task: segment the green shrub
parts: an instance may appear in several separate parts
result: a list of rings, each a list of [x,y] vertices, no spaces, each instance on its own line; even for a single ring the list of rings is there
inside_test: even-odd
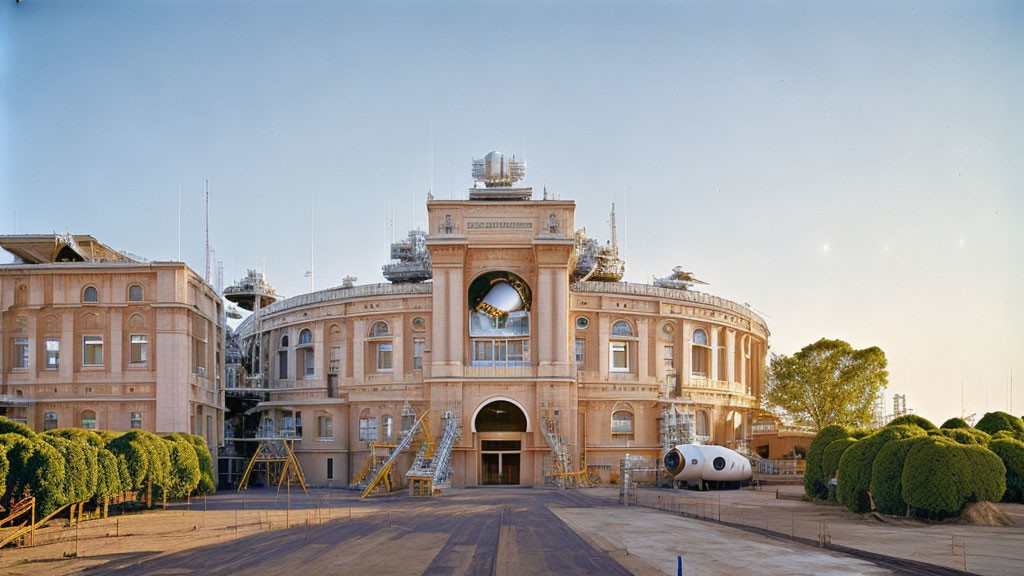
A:
[[[6,455],[6,447],[0,444],[0,498],[2,498],[6,490],[6,481],[9,471],[9,462]]]
[[[949,419],[943,423],[939,428],[943,429],[971,428],[970,424],[963,419],[958,417],[954,417]]]
[[[850,437],[851,431],[847,427],[839,425],[831,425],[822,429],[812,441],[808,452],[804,480],[805,492],[807,496],[813,499],[826,499],[828,494],[827,479],[824,475],[821,465],[825,449],[834,441]]]
[[[976,444],[962,445],[942,436],[931,435],[914,441],[905,459],[902,479],[902,496],[912,514],[921,517],[939,519],[958,516],[966,504],[979,501],[997,501],[1002,498],[1006,488],[1006,469],[998,456],[986,448]]]
[[[169,442],[150,432],[139,430],[132,430],[113,439],[107,446],[110,451],[119,456],[123,456],[127,471],[128,481],[122,484],[123,489],[135,491],[141,490],[150,482],[161,487],[166,484],[170,467],[170,449]]]
[[[857,442],[841,455],[837,490],[838,501],[854,512],[861,513],[870,511],[870,499],[868,493],[870,489],[873,463],[877,454],[888,441],[925,434],[920,427],[908,425],[896,425],[883,428]]]
[[[60,436],[45,434],[37,436],[39,440],[50,445],[59,451],[64,460],[65,472],[63,487],[64,494],[68,502],[76,503],[86,501],[92,498],[95,493],[97,478],[97,450],[85,442],[73,441]]]
[[[1003,437],[990,442],[988,446],[991,451],[1000,457],[1006,469],[1006,490],[1002,501],[1020,503],[1024,503],[1024,442],[1011,438]]]
[[[101,497],[107,497],[114,496],[122,491],[121,484],[121,478],[119,468],[119,460],[114,454],[105,448],[100,448],[97,453],[98,477],[97,476],[96,496]]]
[[[46,431],[41,435],[54,436],[58,436],[68,440],[86,443],[98,449],[104,447],[107,442],[100,434],[94,431],[77,428],[64,428]]]
[[[823,455],[821,469],[827,482],[833,477],[838,469],[840,459],[842,454],[852,445],[859,441],[853,438],[844,438],[831,443],[826,448]],[[828,500],[832,501],[836,501],[836,494],[834,490],[828,489]]]
[[[995,435],[999,431],[1007,430],[1016,433],[1024,434],[1024,421],[1010,414],[999,411],[986,413],[974,427],[991,435]]]
[[[199,460],[195,449],[190,441],[182,439],[181,440],[167,441],[171,443],[170,456],[170,468],[166,488],[168,496],[174,498],[183,498],[189,495],[199,485],[201,477]]]
[[[877,509],[884,514],[897,515],[904,515],[908,508],[902,496],[902,478],[905,458],[914,442],[920,440],[923,436],[913,436],[894,440],[885,443],[876,456],[872,468],[870,491]]]
[[[914,425],[926,431],[936,429],[936,426],[928,420],[916,414],[907,414],[902,416],[895,418],[888,423],[886,427],[909,425]]]
[[[854,429],[851,433],[851,437],[859,440],[864,438],[868,436],[874,432],[868,429],[864,429],[858,428],[860,429]]]
[[[988,445],[991,439],[989,435],[982,431],[971,428],[955,428],[951,429],[942,429],[933,431],[929,431],[929,434],[938,434],[949,438],[960,444],[971,444]]]
[[[35,438],[36,434],[32,429],[25,425],[14,421],[0,415],[0,434],[12,433],[29,438]]]
[[[1011,430],[1002,430],[991,436],[991,440],[1003,439],[1005,438],[1012,439],[1024,442],[1024,433]]]
[[[16,443],[14,448],[22,453],[18,455],[17,466],[22,470],[19,475],[20,491],[11,495],[18,499],[30,494],[36,498],[36,513],[38,518],[48,515],[68,502],[65,486],[65,462],[61,453],[48,443],[34,439],[27,439],[23,442]],[[16,464],[12,459],[12,470]]]

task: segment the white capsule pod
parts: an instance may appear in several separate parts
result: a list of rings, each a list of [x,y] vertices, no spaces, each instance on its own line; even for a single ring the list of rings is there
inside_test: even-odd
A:
[[[690,488],[723,487],[738,487],[752,478],[752,470],[749,460],[733,450],[720,446],[687,444],[674,447],[665,454],[663,461],[666,469],[676,482],[685,482]]]

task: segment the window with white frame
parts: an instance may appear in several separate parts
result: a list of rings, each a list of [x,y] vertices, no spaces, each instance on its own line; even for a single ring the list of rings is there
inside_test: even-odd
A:
[[[14,343],[13,367],[16,369],[24,369],[28,368],[29,362],[29,342],[27,338],[15,338]]]
[[[55,370],[59,368],[59,363],[60,341],[57,339],[45,339],[45,369],[50,370]]]
[[[130,429],[142,429],[142,412],[130,412]]]
[[[706,331],[698,328],[693,333],[693,337],[691,349],[691,375],[698,378],[708,378],[710,373],[710,349]]]
[[[44,430],[52,430],[58,428],[58,420],[57,413],[53,411],[49,411],[44,413]]]
[[[377,421],[376,417],[365,416],[360,418],[359,423],[359,441],[376,441],[378,438],[378,434]]]
[[[418,370],[422,369],[422,362],[425,349],[425,339],[421,338],[415,338],[413,342],[413,369]]]
[[[148,360],[148,335],[134,334],[130,336],[130,364],[145,364]]]
[[[393,370],[393,344],[390,342],[382,342],[376,344],[376,370],[379,372],[389,372]]]
[[[613,372],[630,372],[630,343],[622,341],[614,341],[610,343],[610,370]]]
[[[575,338],[575,362],[581,367],[585,364],[585,360],[586,340],[583,338]]]
[[[100,336],[85,336],[83,339],[83,366],[103,366],[103,338]]]
[[[670,369],[674,368],[674,345],[664,345],[663,349],[664,351],[664,366]]]

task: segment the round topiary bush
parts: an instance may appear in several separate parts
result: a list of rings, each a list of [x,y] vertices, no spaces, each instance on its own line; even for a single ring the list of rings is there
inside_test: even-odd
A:
[[[95,493],[97,480],[97,449],[83,440],[70,440],[62,436],[47,434],[42,434],[37,437],[42,441],[48,443],[59,451],[64,459],[65,467],[64,491],[68,501],[74,503],[87,501],[92,498]]]
[[[859,441],[853,438],[844,438],[831,443],[825,450],[823,455],[821,468],[827,484],[832,479],[838,469],[842,454],[852,445]],[[829,483],[828,496],[828,501],[836,502],[836,493]]]
[[[871,505],[869,495],[874,459],[883,446],[889,441],[925,434],[920,427],[908,425],[897,425],[885,427],[862,439],[845,451],[840,459],[837,491],[838,501],[852,511],[862,513],[870,511]]]
[[[195,449],[189,440],[183,440],[167,441],[171,443],[170,456],[170,467],[168,475],[167,490],[167,496],[174,498],[183,498],[189,495],[199,484],[201,478],[200,465]]]
[[[132,430],[113,439],[108,443],[107,448],[116,455],[123,456],[128,473],[127,482],[122,484],[123,489],[135,491],[140,490],[151,482],[155,485],[162,486],[166,484],[170,467],[170,443],[150,432],[139,430]]]
[[[954,417],[949,419],[943,423],[939,428],[943,429],[972,428],[964,419],[958,417]]]
[[[939,434],[949,438],[960,444],[971,444],[988,445],[991,439],[989,435],[982,431],[971,428],[954,428],[950,429],[942,429],[934,431],[929,431],[929,434]]]
[[[915,441],[919,440],[923,436],[914,436],[889,441],[885,443],[876,456],[872,466],[872,473],[870,485],[870,492],[877,509],[884,514],[897,515],[904,515],[907,510],[907,505],[902,496],[902,476],[906,456]]]
[[[29,438],[35,438],[36,434],[32,429],[25,425],[11,420],[0,415],[0,434],[12,433]]]
[[[1004,430],[1010,431],[1016,434],[1024,434],[1024,421],[1006,412],[997,411],[985,414],[975,427],[980,430],[992,435]]]
[[[932,435],[917,439],[912,445],[905,458],[902,479],[902,495],[910,513],[916,516],[933,519],[940,519],[958,516],[968,503],[982,501],[1000,501],[1006,489],[1006,469],[998,456],[984,446],[959,444],[943,436]]]
[[[1002,501],[1020,503],[1024,503],[1024,442],[1010,438],[1004,437],[990,441],[988,448],[1001,459],[1006,469],[1006,490]]]
[[[111,452],[104,448],[100,448],[97,454],[97,465],[98,471],[96,492],[96,496],[103,497],[109,497],[117,495],[122,490],[121,485],[121,480],[117,457]]]
[[[834,441],[850,437],[851,432],[847,427],[839,425],[832,425],[824,428],[819,432],[812,441],[808,451],[804,479],[805,492],[808,497],[815,499],[826,499],[828,495],[827,479],[822,469],[822,461],[825,449]]]
[[[932,422],[916,414],[906,414],[890,421],[886,426],[887,427],[906,425],[914,425],[926,431],[933,430],[937,428]]]
[[[212,458],[205,440],[202,436],[179,433],[174,433],[163,436],[164,438],[178,440],[184,440],[190,443],[194,448],[199,462],[201,477],[197,490],[199,494],[207,495],[216,493],[217,481],[217,476]]]

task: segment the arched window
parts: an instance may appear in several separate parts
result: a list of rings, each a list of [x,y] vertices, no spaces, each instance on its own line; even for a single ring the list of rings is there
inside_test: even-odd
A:
[[[96,288],[92,286],[85,287],[83,294],[83,302],[98,302],[98,292]]]
[[[58,421],[57,412],[49,411],[44,413],[44,430],[50,430],[58,428]]]
[[[92,430],[96,429],[96,415],[94,411],[90,410],[84,410],[81,415],[81,426],[83,429]]]
[[[633,332],[631,327],[629,323],[625,321],[618,321],[613,324],[612,329],[612,335],[617,336],[633,336]]]
[[[633,429],[634,416],[632,412],[626,409],[621,409],[614,412],[613,411],[611,423],[612,434],[633,434],[634,428]]]
[[[280,342],[280,348],[288,348],[289,346],[289,338],[287,334],[286,334],[281,337]]]
[[[288,354],[289,338],[287,335],[283,335],[280,340],[280,348],[278,354],[278,378],[281,380],[288,378]]]
[[[299,343],[298,347],[302,349],[297,360],[301,360],[302,364],[299,370],[299,374],[306,376],[310,376],[314,375],[314,350],[312,344],[312,332],[308,329],[303,329],[299,335]]]
[[[706,331],[702,329],[696,329],[693,333],[693,340],[691,350],[691,375],[696,378],[709,378],[710,372],[710,357],[711,351],[708,345],[708,340]]]
[[[144,297],[143,286],[136,284],[129,286],[129,301],[143,301]]]
[[[696,435],[704,437],[709,437],[710,435],[709,425],[707,412],[703,410],[696,411]]]
[[[382,321],[378,321],[373,324],[370,331],[370,337],[385,337],[391,335],[390,327],[386,322]]]

